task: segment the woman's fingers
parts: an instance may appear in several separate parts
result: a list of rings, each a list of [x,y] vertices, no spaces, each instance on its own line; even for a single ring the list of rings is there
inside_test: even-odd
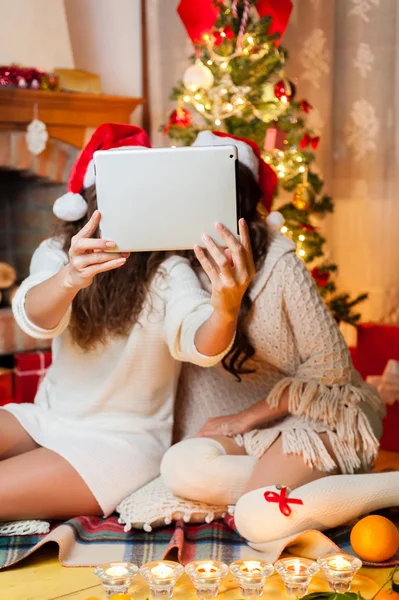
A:
[[[225,243],[228,249],[231,253],[233,263],[236,271],[240,278],[244,276],[248,269],[248,266],[246,260],[246,252],[244,247],[225,226],[220,223],[217,223],[216,228],[220,236]]]
[[[245,219],[239,219],[239,231],[241,242],[242,247],[244,248],[246,259],[246,263],[249,270],[249,273],[251,277],[255,274],[255,268],[251,243],[250,239],[248,226]]]
[[[97,209],[91,217],[84,227],[74,236],[76,240],[84,237],[89,238],[93,235],[97,228],[100,222],[101,217],[100,213]]]
[[[217,246],[210,236],[204,233],[203,239],[207,249],[213,260],[216,264],[225,281],[231,284],[235,283],[231,267],[227,258],[221,250]]]
[[[211,282],[213,287],[218,286],[219,282],[219,274],[216,269],[206,255],[204,251],[200,246],[196,245],[194,248],[194,251],[197,258],[205,272],[208,276]]]
[[[112,253],[97,252],[95,253],[86,254],[74,257],[73,263],[75,268],[80,271],[94,265],[102,264],[123,258],[126,262],[126,257],[121,254],[117,253],[118,254]]]
[[[92,278],[96,275],[100,273],[112,270],[118,268],[122,266],[126,263],[126,258],[122,258],[114,259],[107,262],[87,267],[86,271],[88,276]]]
[[[116,245],[114,241],[92,238],[87,238],[83,238],[77,239],[73,245],[73,250],[74,254],[83,254],[89,251],[96,251],[108,249],[112,250]]]

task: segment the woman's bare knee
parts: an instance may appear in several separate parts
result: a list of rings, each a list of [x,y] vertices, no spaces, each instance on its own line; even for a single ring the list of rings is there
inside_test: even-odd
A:
[[[19,422],[15,416],[6,410],[0,409],[0,460],[4,460],[35,449],[39,448],[39,445],[32,439]]]

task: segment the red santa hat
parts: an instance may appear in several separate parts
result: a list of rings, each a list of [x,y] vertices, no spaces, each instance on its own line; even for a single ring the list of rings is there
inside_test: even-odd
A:
[[[118,148],[133,147],[143,147],[150,148],[151,146],[148,136],[144,130],[138,127],[126,124],[120,124],[106,123],[98,127],[72,167],[68,183],[68,191],[54,202],[53,212],[59,219],[72,222],[79,220],[84,217],[87,212],[87,203],[81,194],[82,190],[86,189],[95,183],[95,176],[93,158],[94,152],[98,150],[110,150]]]
[[[274,193],[277,185],[277,177],[275,172],[261,157],[259,146],[251,140],[234,136],[224,132],[204,130],[200,132],[192,146],[215,146],[231,144],[236,146],[238,154],[238,160],[250,170],[254,176],[262,192],[262,203],[269,213],[267,220],[268,224],[274,228],[281,228],[284,222],[283,216],[278,212],[270,212]]]

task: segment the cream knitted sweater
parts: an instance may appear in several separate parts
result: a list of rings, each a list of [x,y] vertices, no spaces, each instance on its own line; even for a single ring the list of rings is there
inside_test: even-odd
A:
[[[244,375],[241,384],[220,365],[206,370],[190,365],[184,366],[181,376],[176,407],[176,437],[180,439],[195,434],[209,417],[236,413],[263,399],[273,406],[277,406],[284,391],[289,389],[289,411],[292,416],[262,430],[257,430],[244,435],[243,442],[248,454],[260,457],[281,433],[285,452],[301,453],[308,464],[327,471],[333,469],[335,465],[317,434],[325,431],[329,436],[342,472],[353,472],[367,466],[377,453],[378,445],[375,433],[384,411],[382,403],[375,389],[364,383],[353,367],[348,349],[336,323],[320,297],[305,264],[296,256],[294,244],[279,233],[271,233],[268,253],[263,267],[254,280],[250,293],[253,303],[248,322],[248,331],[256,349],[255,357],[248,365],[256,370],[254,374]]]

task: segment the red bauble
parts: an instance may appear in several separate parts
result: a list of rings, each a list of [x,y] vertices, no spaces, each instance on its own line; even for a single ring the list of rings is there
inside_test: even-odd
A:
[[[293,100],[296,92],[296,88],[294,84],[290,81],[279,80],[274,87],[274,93],[276,97],[280,100],[285,97],[289,100]]]
[[[302,224],[301,227],[303,230],[311,232],[316,230],[317,229],[313,226],[309,224]]]
[[[269,30],[269,34],[278,33],[280,37],[275,43],[278,47],[286,29],[293,6],[291,0],[259,0],[256,4],[256,9],[261,19],[266,16],[270,16],[272,19],[271,25]]]
[[[213,0],[181,0],[177,9],[178,14],[184,25],[191,40],[195,44],[204,40],[204,35],[210,33],[214,26],[220,10],[214,4]]]
[[[316,282],[319,287],[325,287],[328,282],[330,277],[330,273],[328,271],[324,271],[322,270],[317,267],[316,267],[312,269],[311,274],[313,278]]]
[[[163,133],[166,135],[169,131],[169,130],[172,125],[177,127],[184,128],[189,127],[192,123],[192,116],[189,110],[183,107],[179,107],[171,113],[169,120],[167,124],[164,129]]]

